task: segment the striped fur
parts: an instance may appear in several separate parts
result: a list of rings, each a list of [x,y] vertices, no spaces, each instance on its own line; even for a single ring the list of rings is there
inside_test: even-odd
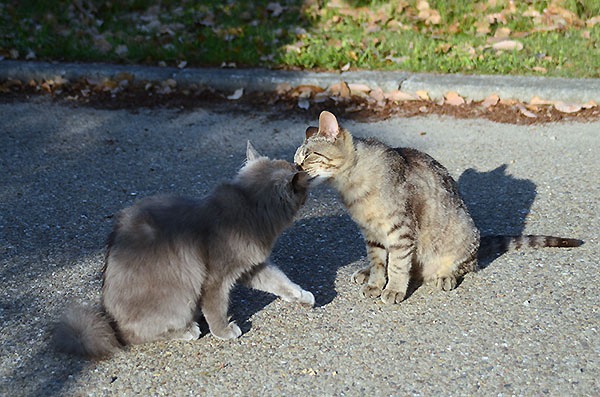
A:
[[[340,128],[334,115],[328,112],[322,112],[319,119],[319,128],[309,127],[306,132],[306,139],[296,152],[294,161],[316,181],[328,181],[339,191],[350,214],[361,229],[366,243],[369,266],[356,272],[351,279],[362,285],[361,294],[368,297],[380,297],[386,303],[398,303],[405,298],[410,277],[415,276],[432,283],[442,290],[450,290],[456,287],[458,280],[466,273],[477,269],[480,244],[479,233],[458,191],[457,185],[443,166],[426,154],[410,148],[391,148],[376,140],[353,138],[349,132]],[[481,252],[501,252],[522,247],[573,247],[582,244],[579,240],[540,236],[496,236],[482,238]]]
[[[583,244],[583,240],[540,235],[522,235],[518,236],[485,236],[481,237],[479,256],[481,258],[496,254],[500,254],[509,251],[525,248],[561,247],[562,248],[577,247]]]

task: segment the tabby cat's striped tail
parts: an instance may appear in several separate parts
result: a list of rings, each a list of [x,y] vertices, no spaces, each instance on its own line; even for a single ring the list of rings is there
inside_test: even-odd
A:
[[[482,236],[480,244],[479,257],[485,257],[491,255],[524,248],[559,247],[577,247],[583,244],[583,240],[550,236],[538,235],[521,235],[519,236]]]

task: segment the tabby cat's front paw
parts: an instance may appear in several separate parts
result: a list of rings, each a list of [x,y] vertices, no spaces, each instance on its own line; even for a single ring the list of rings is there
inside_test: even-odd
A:
[[[449,291],[457,287],[457,281],[455,277],[451,276],[446,276],[448,277],[438,277],[436,280],[436,285],[438,289],[446,291]]]
[[[382,291],[381,287],[374,286],[367,284],[366,284],[361,288],[360,292],[363,297],[370,298],[375,298],[380,296]]]
[[[387,289],[384,289],[381,295],[381,300],[386,304],[397,304],[403,301],[405,297],[405,292],[390,290],[392,289],[385,288]]]
[[[227,326],[220,330],[216,331],[211,330],[211,334],[220,339],[226,340],[229,339],[234,339],[239,337],[242,333],[240,329],[235,322],[230,322]]]
[[[371,265],[366,267],[358,270],[352,274],[351,279],[354,282],[360,285],[361,285],[368,281],[370,274]]]

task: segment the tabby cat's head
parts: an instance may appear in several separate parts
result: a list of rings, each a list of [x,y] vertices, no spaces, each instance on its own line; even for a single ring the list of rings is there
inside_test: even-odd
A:
[[[341,130],[334,115],[328,111],[324,111],[320,114],[319,121],[319,127],[308,127],[306,131],[306,138],[304,142],[297,150],[294,157],[295,163],[304,170],[318,183],[333,178],[351,163],[354,152],[351,135],[347,131]]]
[[[258,199],[262,201],[268,201],[272,200],[286,203],[299,208],[306,200],[310,178],[307,173],[299,169],[288,161],[282,160],[272,160],[267,157],[260,155],[248,140],[247,147],[247,158],[246,163],[239,172],[235,180],[236,183],[244,187],[246,191],[250,192]]]

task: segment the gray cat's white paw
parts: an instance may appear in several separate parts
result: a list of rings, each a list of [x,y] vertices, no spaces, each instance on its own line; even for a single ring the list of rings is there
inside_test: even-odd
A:
[[[190,334],[191,338],[190,340],[194,340],[199,339],[199,338],[201,334],[198,324],[196,322],[192,322],[191,326],[189,327],[188,332]]]
[[[369,266],[364,268],[363,268],[356,271],[352,274],[351,279],[354,282],[360,285],[361,285],[368,281],[370,275],[370,271],[371,267]]]
[[[375,298],[380,296],[382,291],[381,287],[373,286],[368,284],[364,284],[360,290],[360,292],[363,297],[370,298]]]
[[[387,289],[384,289],[381,295],[381,300],[386,304],[397,304],[403,301],[405,297],[406,294],[404,292],[391,290],[386,288]]]
[[[449,277],[438,277],[436,280],[436,287],[441,290],[448,291],[452,290],[452,289],[456,288],[457,282],[456,278],[452,276],[447,276]]]
[[[211,329],[211,333],[217,338],[225,340],[238,338],[242,333],[240,328],[234,323],[236,322],[230,322],[227,327],[226,327],[222,330],[215,332]]]
[[[301,304],[306,306],[313,307],[315,303],[315,299],[313,294],[310,292],[302,289],[300,298],[297,301]]]
[[[289,295],[282,294],[280,298],[287,302],[293,302],[308,306],[314,306],[315,300],[313,295],[311,292],[301,289],[299,288],[293,292],[294,295],[289,294]]]

